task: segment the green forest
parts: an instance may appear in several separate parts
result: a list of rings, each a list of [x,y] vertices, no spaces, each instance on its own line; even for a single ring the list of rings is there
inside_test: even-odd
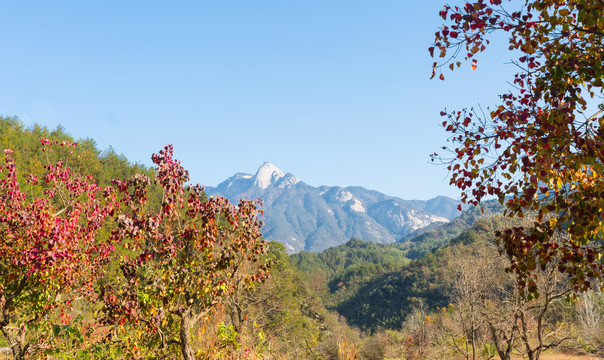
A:
[[[443,359],[536,358],[550,354],[604,354],[604,295],[597,289],[577,293],[552,264],[538,267],[528,284],[520,283],[493,235],[496,231],[534,221],[534,214],[527,213],[521,220],[503,216],[503,207],[493,200],[464,211],[460,217],[446,224],[424,229],[392,245],[376,244],[357,239],[319,253],[302,252],[290,256],[279,242],[266,243],[261,237],[257,204],[248,201],[234,206],[223,199],[208,198],[200,187],[187,184],[187,173],[171,155],[170,146],[153,156],[156,169],[132,163],[111,149],[99,150],[93,139],[73,139],[64,128],[49,130],[40,126],[25,127],[16,117],[1,117],[0,142],[6,154],[2,169],[2,208],[0,250],[0,347],[11,348],[6,356],[18,359],[384,359]]]

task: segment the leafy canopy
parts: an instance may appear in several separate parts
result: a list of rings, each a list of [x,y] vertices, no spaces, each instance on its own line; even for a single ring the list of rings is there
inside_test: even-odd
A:
[[[163,187],[163,199],[160,211],[154,211],[148,204],[148,191],[152,181],[148,177],[138,174],[127,180],[115,180],[121,206],[116,228],[112,232],[111,238],[117,246],[129,251],[121,258],[118,273],[102,285],[101,298],[104,304],[102,322],[119,330],[131,326],[124,342],[133,356],[145,356],[144,351],[148,349],[153,356],[166,357],[179,348],[184,359],[192,360],[199,349],[192,335],[203,337],[203,332],[197,326],[216,306],[223,303],[239,289],[248,289],[267,278],[271,262],[264,259],[269,245],[261,238],[258,202],[242,200],[236,206],[223,197],[206,198],[203,187],[186,185],[188,173],[173,156],[173,146],[169,145],[151,158],[157,167],[156,182]]]
[[[102,274],[113,248],[111,243],[99,236],[118,206],[112,189],[99,187],[92,176],[84,176],[72,170],[64,160],[51,161],[52,156],[48,156],[43,176],[39,178],[34,174],[29,174],[23,187],[18,180],[17,167],[12,150],[6,149],[4,153],[4,164],[0,165],[0,273],[0,330],[9,342],[15,358],[21,358],[25,353],[51,349],[52,343],[46,338],[50,331],[51,321],[46,319],[59,308],[61,318],[66,324],[69,320],[72,300],[82,296],[92,301],[96,299],[94,287],[96,281]],[[69,153],[76,144],[68,141],[57,143],[44,138],[41,142],[45,153]]]
[[[602,256],[604,252],[604,180],[602,176],[604,156],[604,107],[603,100],[604,58],[604,3],[600,0],[533,0],[503,2],[499,0],[479,0],[460,6],[445,6],[440,15],[446,23],[436,32],[434,45],[429,48],[431,55],[442,59],[433,63],[433,75],[444,79],[443,69],[460,67],[462,58],[475,70],[478,65],[476,57],[485,50],[493,33],[506,33],[517,74],[511,80],[512,90],[501,94],[501,103],[487,114],[473,109],[440,113],[447,118],[442,124],[450,136],[449,157],[432,156],[448,165],[451,175],[450,182],[462,191],[462,201],[478,205],[486,196],[496,196],[507,208],[507,215],[521,217],[527,212],[537,212],[537,218],[532,226],[510,228],[498,234],[502,246],[512,262],[511,268],[518,274],[521,282],[534,289],[530,275],[538,267],[544,268],[550,261],[555,261],[559,271],[569,275],[575,290],[585,290],[596,283],[602,284]],[[567,237],[556,236],[562,232],[569,233]]]

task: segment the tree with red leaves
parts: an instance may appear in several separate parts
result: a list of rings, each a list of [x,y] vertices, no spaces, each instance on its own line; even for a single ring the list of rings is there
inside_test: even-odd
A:
[[[65,323],[69,322],[72,301],[77,297],[85,297],[92,301],[96,299],[94,288],[95,281],[102,276],[104,267],[114,248],[107,237],[103,240],[98,236],[117,207],[113,189],[100,189],[91,177],[73,172],[64,161],[48,162],[42,180],[32,174],[27,177],[27,184],[22,185],[18,182],[16,166],[12,150],[4,150],[4,162],[0,168],[3,177],[0,182],[0,330],[9,343],[15,359],[23,359],[27,354],[38,353],[52,350],[53,320],[58,317]],[[57,143],[42,138],[43,151],[48,154],[58,147],[75,147],[76,143],[66,142]]]
[[[532,274],[537,267],[544,268],[551,262],[555,262],[559,271],[568,275],[575,291],[583,291],[593,286],[602,286],[604,245],[604,103],[604,2],[600,0],[528,0],[517,2],[497,0],[478,0],[459,6],[445,6],[440,15],[446,23],[437,33],[429,54],[444,59],[433,63],[433,75],[444,79],[443,70],[446,65],[452,70],[461,66],[460,58],[470,63],[473,70],[478,67],[477,56],[489,46],[489,38],[494,33],[506,33],[514,64],[520,69],[512,80],[513,89],[501,95],[501,103],[487,114],[472,109],[440,113],[448,119],[442,122],[453,146],[442,148],[449,151],[450,157],[434,154],[433,158],[446,163],[452,175],[450,182],[462,191],[462,202],[477,205],[487,196],[497,196],[510,216],[521,217],[528,212],[535,212],[536,220],[531,227],[511,227],[498,233],[500,244],[512,261],[511,269],[517,273],[519,280],[533,295],[539,295]],[[562,232],[569,236],[557,236]]]
[[[118,219],[118,225],[110,238],[125,251],[113,280],[103,283],[101,296],[104,303],[102,323],[113,326],[116,330],[108,341],[121,341],[132,356],[145,356],[145,352],[152,356],[171,357],[180,352],[184,360],[196,359],[195,337],[203,336],[203,330],[195,326],[215,308],[239,288],[248,288],[267,277],[270,263],[262,260],[269,246],[261,237],[258,204],[252,201],[241,201],[236,207],[221,197],[206,198],[202,187],[186,185],[188,173],[174,157],[171,144],[151,158],[157,167],[157,181],[163,188],[163,200],[159,211],[150,210],[147,192],[151,180],[145,176],[137,175],[128,180],[115,180],[119,192],[122,209]]]

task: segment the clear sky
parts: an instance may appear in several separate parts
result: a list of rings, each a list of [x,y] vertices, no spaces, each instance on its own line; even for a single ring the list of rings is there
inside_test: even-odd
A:
[[[111,146],[132,161],[151,165],[150,155],[171,142],[194,182],[214,186],[237,172],[253,173],[266,160],[311,185],[361,186],[406,199],[427,199],[438,195],[459,196],[458,191],[449,186],[445,167],[430,165],[429,154],[439,149],[446,141],[439,114],[440,110],[497,104],[497,94],[510,87],[506,81],[514,71],[503,42],[481,55],[478,71],[471,71],[469,64],[447,77],[447,81],[429,80],[432,60],[427,51],[442,20],[437,14],[444,4],[437,0],[408,2],[399,0],[359,1],[312,0],[298,1],[229,0],[225,1],[5,1],[0,4],[0,115],[16,115],[27,125],[38,123],[52,129],[61,124],[74,138],[94,138],[101,149]]]

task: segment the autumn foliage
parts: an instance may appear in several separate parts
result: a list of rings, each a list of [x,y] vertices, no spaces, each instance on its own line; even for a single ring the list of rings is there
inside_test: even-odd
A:
[[[115,179],[112,186],[101,188],[92,176],[79,174],[71,169],[65,159],[74,158],[76,144],[68,141],[58,142],[44,138],[40,141],[47,161],[42,177],[35,174],[19,175],[13,152],[6,149],[0,185],[0,329],[16,359],[59,355],[63,333],[73,337],[71,347],[84,341],[81,351],[110,351],[104,356],[112,356],[114,349],[127,357],[166,356],[181,353],[177,358],[194,359],[199,348],[193,332],[199,332],[197,324],[234,292],[249,289],[266,279],[271,262],[264,257],[269,245],[261,239],[258,201],[241,201],[237,206],[220,197],[207,198],[202,187],[187,185],[188,173],[172,155],[172,147],[168,146],[151,158],[157,167],[156,180],[139,173],[128,179]],[[90,306],[85,325],[80,317],[76,325],[71,318],[76,301],[82,306]],[[163,189],[161,200],[151,198],[156,195],[154,183]]]
[[[27,183],[22,186],[17,179],[16,164],[11,150],[5,150],[0,187],[0,286],[0,329],[9,342],[16,358],[22,358],[27,351],[47,350],[52,347],[49,324],[46,320],[47,316],[58,313],[62,321],[69,322],[71,301],[77,296],[95,300],[96,296],[94,289],[95,282],[103,273],[102,269],[113,250],[113,245],[107,239],[103,240],[98,236],[108,220],[115,212],[117,205],[112,188],[102,189],[96,185],[93,178],[74,173],[61,159],[54,163],[50,162],[45,166],[46,174],[40,179],[31,173],[27,178]],[[45,138],[40,141],[46,154],[59,147],[75,147],[75,143],[67,142],[55,143]],[[36,329],[34,337],[29,332]]]
[[[487,197],[494,196],[507,206],[507,215],[521,217],[529,211],[538,214],[532,226],[510,228],[498,233],[501,245],[512,261],[511,267],[530,291],[536,293],[535,283],[528,275],[554,261],[559,271],[568,274],[576,290],[585,290],[594,285],[602,284],[603,275],[604,195],[604,106],[603,102],[604,60],[604,2],[597,0],[561,1],[545,0],[515,2],[478,0],[459,6],[445,6],[440,13],[445,25],[436,33],[434,45],[429,49],[432,56],[441,58],[433,66],[433,77],[449,67],[453,70],[461,65],[460,59],[471,63],[472,70],[478,66],[477,56],[488,48],[490,35],[497,32],[506,34],[512,61],[519,71],[510,81],[513,89],[501,95],[501,103],[486,113],[472,109],[440,113],[447,118],[443,123],[445,130],[450,133],[452,146],[443,148],[452,156],[434,154],[434,158],[446,163],[451,173],[451,183],[461,190],[463,202],[477,204]],[[560,237],[559,233],[567,233],[569,237]]]
[[[158,154],[154,154],[152,158],[157,167],[157,182],[165,189],[160,211],[155,212],[148,205],[147,188],[152,180],[138,174],[128,180],[115,180],[122,208],[118,220],[118,225],[112,232],[111,239],[129,252],[120,259],[119,271],[113,280],[102,284],[103,323],[112,326],[128,326],[134,336],[123,341],[129,344],[133,356],[144,355],[143,351],[165,357],[177,348],[185,360],[194,359],[197,351],[192,332],[203,336],[198,324],[217,306],[239,289],[247,289],[267,278],[270,263],[262,259],[269,246],[261,237],[258,202],[241,200],[237,207],[221,197],[206,198],[202,187],[186,185],[189,173],[173,157],[172,146],[167,146]]]

